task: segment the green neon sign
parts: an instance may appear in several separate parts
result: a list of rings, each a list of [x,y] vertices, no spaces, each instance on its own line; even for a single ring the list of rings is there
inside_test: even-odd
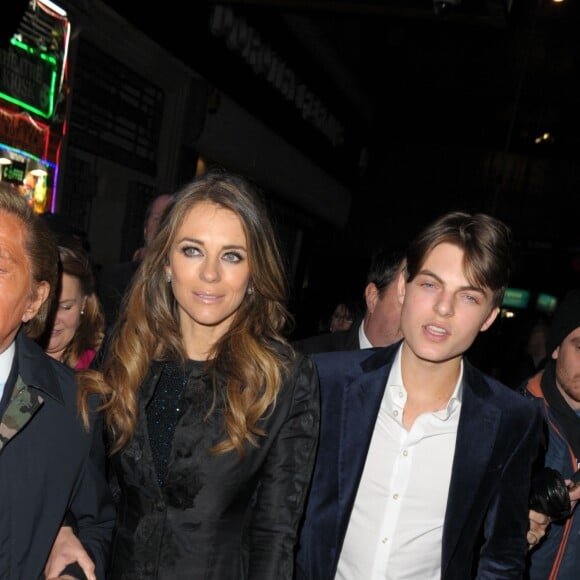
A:
[[[502,306],[521,308],[527,308],[530,296],[530,291],[521,289],[513,288],[507,288],[505,292],[503,301]]]
[[[56,59],[52,56],[29,46],[15,38],[11,38],[9,49],[0,49],[0,98],[43,118],[50,119],[54,112],[58,64]]]

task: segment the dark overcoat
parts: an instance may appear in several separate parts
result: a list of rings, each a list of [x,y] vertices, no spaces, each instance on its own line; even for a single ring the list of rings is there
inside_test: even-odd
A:
[[[95,562],[98,578],[102,580],[105,575],[115,517],[115,510],[106,477],[101,415],[94,414],[91,432],[84,431],[77,411],[76,398],[77,388],[74,371],[46,355],[40,347],[20,332],[16,339],[16,352],[10,378],[4,389],[11,389],[11,397],[2,415],[0,426],[0,579],[5,580],[44,580],[44,568],[54,540],[68,510],[77,524],[79,538]]]

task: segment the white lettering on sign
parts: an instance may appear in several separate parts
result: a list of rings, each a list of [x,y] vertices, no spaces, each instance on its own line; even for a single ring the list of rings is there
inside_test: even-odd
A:
[[[344,144],[344,127],[339,121],[310,89],[300,80],[296,74],[279,56],[272,48],[262,41],[257,31],[242,18],[235,16],[230,6],[216,5],[213,10],[210,20],[210,31],[215,36],[224,38],[227,47],[231,50],[239,53],[242,58],[252,69],[255,74],[263,77],[278,91],[299,110],[303,119],[312,124],[326,136],[334,147]]]
[[[53,89],[56,76],[56,60],[46,55],[12,39],[9,47],[5,49],[0,48],[0,92],[10,98],[17,100],[22,107],[47,118],[52,114],[54,103],[54,96]]]

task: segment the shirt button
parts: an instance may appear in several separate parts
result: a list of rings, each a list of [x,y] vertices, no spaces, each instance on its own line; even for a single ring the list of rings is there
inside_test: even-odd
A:
[[[388,538],[386,537],[384,538],[380,541],[384,544],[386,544],[388,540]]]
[[[403,398],[404,394],[402,391],[399,391],[399,397],[402,398]]]
[[[399,413],[396,409],[393,413],[393,414],[395,417],[398,416]]]
[[[404,457],[408,456],[408,451],[406,450],[404,450],[402,454],[404,455],[402,456],[406,456]]]
[[[399,498],[399,494],[397,493],[396,493],[393,495],[393,499],[396,500],[400,499]]]

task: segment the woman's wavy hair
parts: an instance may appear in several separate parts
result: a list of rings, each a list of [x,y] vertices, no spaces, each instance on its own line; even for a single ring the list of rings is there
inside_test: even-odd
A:
[[[80,323],[71,341],[64,351],[62,362],[74,368],[82,354],[88,349],[98,350],[102,344],[105,332],[105,321],[103,309],[96,292],[94,271],[88,253],[80,247],[58,245],[61,272],[78,279],[82,294],[86,297]]]
[[[230,210],[240,218],[247,240],[250,279],[247,293],[227,332],[213,347],[207,366],[214,386],[214,402],[218,381],[225,381],[225,405],[224,414],[226,437],[212,450],[218,454],[236,450],[243,457],[245,441],[257,446],[257,437],[264,434],[257,423],[275,402],[292,352],[283,334],[292,319],[286,308],[287,286],[282,259],[272,224],[258,192],[246,178],[221,170],[212,170],[197,178],[177,192],[163,214],[157,234],[148,247],[121,308],[103,367],[104,383],[100,393],[105,396],[105,421],[113,436],[112,453],[120,450],[129,442],[135,431],[137,419],[137,393],[148,373],[152,360],[186,360],[187,356],[180,331],[178,307],[166,275],[170,252],[178,231],[187,216],[199,203],[208,202]]]

